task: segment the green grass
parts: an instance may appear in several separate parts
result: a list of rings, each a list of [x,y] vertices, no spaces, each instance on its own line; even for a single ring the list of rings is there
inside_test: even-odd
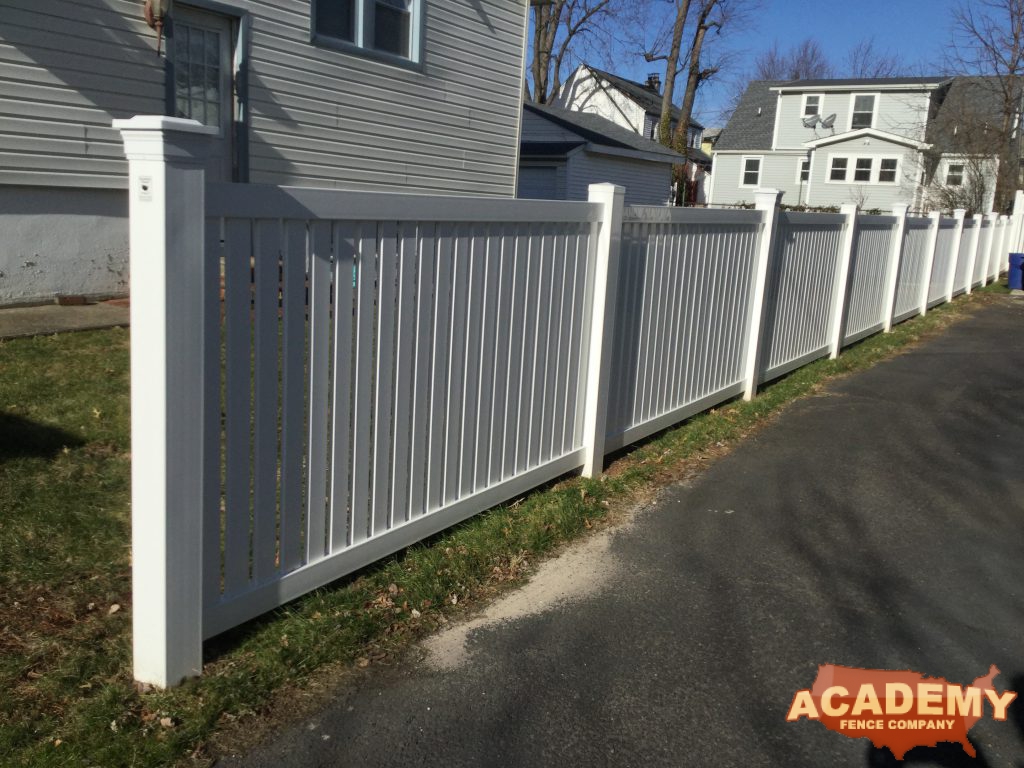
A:
[[[765,422],[787,404],[839,375],[865,368],[947,324],[983,296],[945,306],[850,348],[837,361],[818,360],[769,386],[752,403],[738,401],[696,417],[622,455],[602,480],[567,479],[463,524],[210,643],[203,677],[172,691],[139,693],[130,678],[130,614],[128,332],[120,329],[0,342],[0,691],[0,752],[7,766],[158,766],[182,761],[208,764],[202,745],[223,725],[264,712],[283,693],[344,665],[362,666],[395,653],[454,613],[478,605],[524,577],[538,558],[585,532],[654,487],[677,477],[701,457],[713,455]]]

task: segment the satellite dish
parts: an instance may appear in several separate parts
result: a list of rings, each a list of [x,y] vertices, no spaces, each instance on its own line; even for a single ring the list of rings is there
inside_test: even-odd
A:
[[[832,128],[836,120],[837,114],[832,114],[827,117],[821,120],[821,127],[828,129]]]
[[[802,123],[804,127],[809,128],[814,128],[818,123],[819,119],[819,115],[811,115],[813,116],[806,117],[802,119]]]

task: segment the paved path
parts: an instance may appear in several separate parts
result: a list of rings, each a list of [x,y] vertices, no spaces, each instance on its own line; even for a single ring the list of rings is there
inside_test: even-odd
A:
[[[115,303],[103,302],[78,306],[61,306],[57,304],[50,304],[28,307],[0,308],[0,339],[49,334],[71,331],[127,326],[129,322],[129,309],[122,300]]]
[[[250,768],[301,766],[524,766],[896,766],[890,755],[807,722],[783,722],[794,691],[810,685],[820,663],[918,671],[966,684],[995,664],[1003,671],[995,685],[1023,693],[1004,724],[985,718],[969,734],[980,756],[968,759],[959,747],[912,750],[904,765],[1024,767],[1024,305],[1005,298],[925,345],[838,384],[827,395],[803,400],[691,484],[672,488],[630,528],[613,537],[604,557],[605,578],[574,602],[470,633],[466,657],[452,669],[438,670],[423,652],[394,669],[376,672],[338,694],[329,709],[280,733],[260,749],[217,764]]]

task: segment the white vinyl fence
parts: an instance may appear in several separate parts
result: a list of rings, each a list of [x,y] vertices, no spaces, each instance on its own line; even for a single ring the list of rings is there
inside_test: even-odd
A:
[[[983,285],[1004,269],[1009,246],[1020,242],[1019,220],[891,216],[859,216],[851,205],[838,214],[780,213],[776,191],[758,192],[756,211],[623,208],[622,188],[595,184],[588,203],[431,197],[205,183],[202,163],[206,128],[173,118],[134,118],[120,123],[130,163],[132,273],[133,546],[135,677],[165,687],[202,671],[202,641],[570,470],[599,475],[606,454],[736,396],[753,397],[758,385],[920,312],[973,282]]]

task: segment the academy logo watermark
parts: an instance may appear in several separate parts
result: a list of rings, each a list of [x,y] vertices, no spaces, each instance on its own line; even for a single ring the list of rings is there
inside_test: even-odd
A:
[[[993,682],[999,671],[993,664],[986,676],[977,678],[968,686],[953,684],[942,678],[933,678],[911,671],[890,671],[821,665],[812,689],[800,690],[795,694],[786,718],[789,723],[805,718],[821,722],[826,728],[851,738],[868,738],[877,748],[888,747],[898,761],[910,750],[918,746],[934,746],[943,741],[958,743],[970,757],[977,755],[967,735],[971,728],[989,712],[995,721],[1006,721],[1008,707],[1018,695],[1014,691],[996,691]]]

